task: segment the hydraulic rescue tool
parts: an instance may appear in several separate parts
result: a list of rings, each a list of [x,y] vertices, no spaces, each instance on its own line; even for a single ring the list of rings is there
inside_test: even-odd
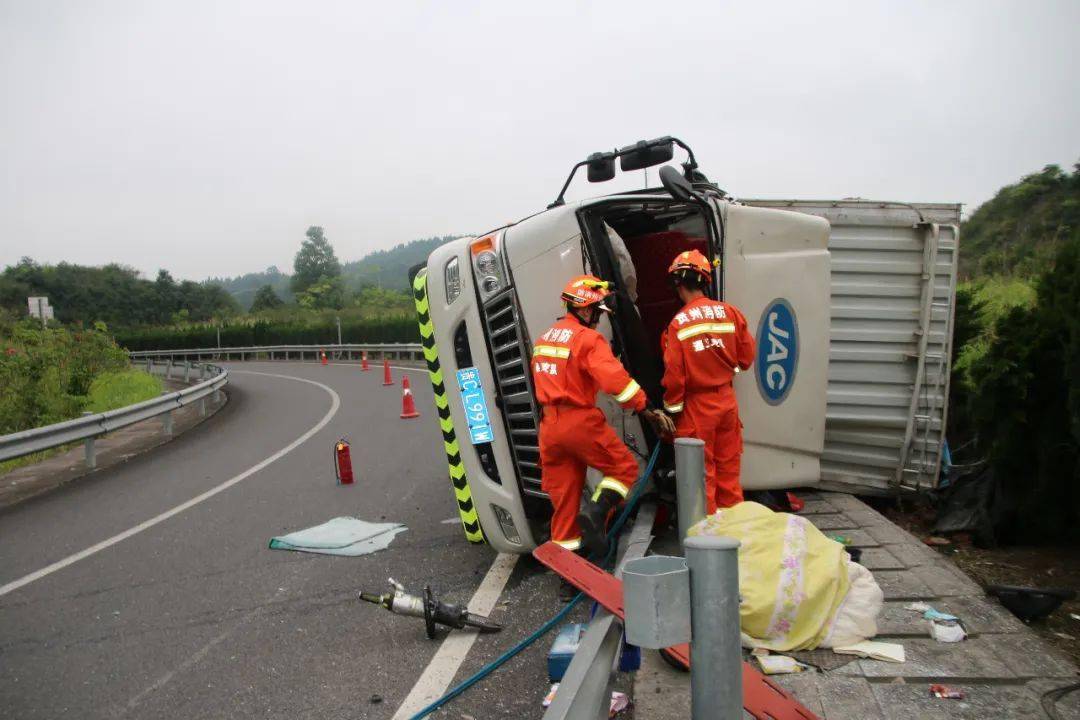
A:
[[[389,582],[394,592],[378,595],[361,591],[358,595],[360,599],[383,607],[393,613],[408,616],[424,618],[428,639],[434,639],[436,632],[436,623],[458,629],[468,626],[477,628],[482,632],[499,632],[502,626],[483,616],[468,612],[465,607],[443,602],[433,596],[430,586],[424,588],[423,597],[409,594],[401,583],[389,577]]]

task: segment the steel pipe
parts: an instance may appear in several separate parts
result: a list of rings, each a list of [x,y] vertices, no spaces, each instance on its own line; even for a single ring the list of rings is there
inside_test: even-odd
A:
[[[704,445],[703,440],[692,438],[679,438],[674,441],[675,454],[678,527],[680,541],[685,538],[690,527],[704,518],[706,510],[705,492]]]

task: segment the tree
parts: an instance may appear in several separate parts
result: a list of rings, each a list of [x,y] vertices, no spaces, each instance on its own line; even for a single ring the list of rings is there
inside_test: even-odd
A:
[[[307,239],[303,241],[294,261],[294,274],[291,280],[291,289],[298,295],[306,291],[313,286],[326,280],[334,280],[340,278],[342,271],[341,265],[334,253],[333,247],[325,237],[323,228],[318,226],[310,226],[306,233]]]
[[[345,303],[344,283],[341,277],[330,278],[323,276],[315,283],[296,295],[297,302],[301,307],[311,309],[340,309]]]
[[[265,284],[258,289],[255,295],[251,308],[251,312],[258,312],[264,310],[274,309],[283,305],[283,301],[279,298],[270,284]]]

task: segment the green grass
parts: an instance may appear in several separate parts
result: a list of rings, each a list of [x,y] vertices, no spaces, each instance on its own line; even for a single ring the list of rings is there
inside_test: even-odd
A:
[[[159,396],[163,389],[162,381],[157,377],[140,370],[131,369],[101,373],[92,383],[83,410],[93,413],[99,413],[127,406]],[[79,443],[48,449],[28,455],[0,462],[0,476],[15,469],[36,463],[74,447]]]
[[[162,380],[141,370],[130,369],[124,371],[103,373],[94,379],[91,385],[85,410],[95,414],[127,406],[159,396],[163,390]]]

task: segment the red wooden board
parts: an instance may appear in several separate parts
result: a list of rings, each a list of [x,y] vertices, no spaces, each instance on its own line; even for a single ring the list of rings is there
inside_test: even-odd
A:
[[[532,551],[535,558],[590,597],[618,618],[624,619],[622,581],[583,558],[553,542],[548,542]],[[744,661],[743,666],[743,697],[744,709],[759,720],[820,720],[817,716],[802,705],[785,690]],[[681,644],[665,651],[687,669],[690,665],[690,649],[688,644]]]

